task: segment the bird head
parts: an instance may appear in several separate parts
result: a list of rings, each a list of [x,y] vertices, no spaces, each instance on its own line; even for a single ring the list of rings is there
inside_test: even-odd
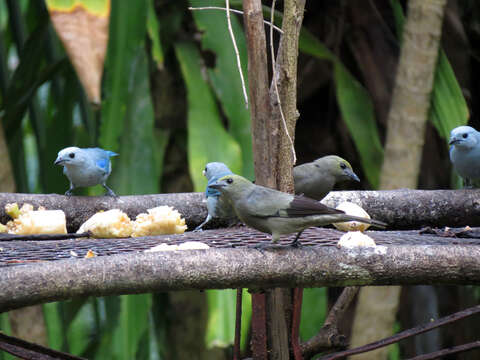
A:
[[[337,182],[352,180],[359,182],[360,180],[353,170],[349,162],[342,158],[338,156],[333,155],[329,155],[318,159],[314,161],[314,165],[322,172],[327,172],[334,176]]]
[[[469,149],[475,147],[478,143],[478,132],[473,128],[469,126],[461,126],[455,128],[451,131],[450,136],[449,145],[457,147]]]
[[[206,164],[205,168],[203,171],[203,175],[207,178],[207,182],[213,179],[218,179],[223,176],[227,175],[232,174],[232,172],[224,163],[218,162],[211,162]]]
[[[57,158],[54,163],[55,165],[68,166],[76,166],[81,164],[84,162],[83,155],[80,148],[76,147],[68,147],[66,148],[61,150],[58,154]]]
[[[249,181],[241,176],[233,174],[231,174],[222,177],[214,183],[209,186],[218,190],[223,194],[224,194],[231,199],[239,198],[243,195],[245,190],[248,190],[251,186],[255,186]]]

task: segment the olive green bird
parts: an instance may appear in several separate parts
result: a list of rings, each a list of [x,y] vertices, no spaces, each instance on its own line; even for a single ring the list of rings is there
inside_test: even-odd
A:
[[[248,180],[238,175],[232,174],[223,177],[209,186],[215,189],[218,189],[232,206],[239,219],[248,226],[265,233],[271,234],[273,243],[277,242],[282,235],[297,233],[296,239],[290,245],[297,246],[300,235],[306,228],[314,226],[322,226],[338,222],[351,221],[353,220],[374,225],[383,229],[388,225],[380,221],[345,214],[343,211],[331,208],[305,196],[297,196],[254,184]]]
[[[293,171],[295,191],[296,194],[303,194],[308,197],[317,200],[321,200],[333,189],[336,184],[351,180],[360,181],[358,177],[354,172],[349,162],[338,156],[333,155],[329,155],[320,158],[312,162],[307,163],[294,167]]]

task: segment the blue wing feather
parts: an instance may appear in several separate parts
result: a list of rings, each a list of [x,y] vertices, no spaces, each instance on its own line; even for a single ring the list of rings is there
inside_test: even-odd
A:
[[[109,168],[109,159],[107,158],[101,158],[96,161],[97,166],[99,167],[106,172],[108,172]]]

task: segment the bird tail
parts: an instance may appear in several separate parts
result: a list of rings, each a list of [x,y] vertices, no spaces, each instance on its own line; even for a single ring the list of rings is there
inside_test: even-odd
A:
[[[354,216],[348,216],[348,220],[345,221],[356,221],[369,224],[376,227],[382,229],[384,229],[389,225],[386,223],[378,220],[360,217]]]

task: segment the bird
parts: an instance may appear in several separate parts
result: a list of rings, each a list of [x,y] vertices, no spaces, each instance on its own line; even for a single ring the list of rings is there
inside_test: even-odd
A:
[[[101,184],[107,191],[107,195],[116,197],[115,192],[106,185],[106,181],[111,172],[111,164],[110,157],[117,156],[117,153],[99,148],[88,148],[68,147],[59,151],[56,159],[53,165],[60,165],[64,167],[63,171],[70,182],[70,187],[64,194],[68,196],[72,195],[73,188],[82,187],[87,187]]]
[[[296,166],[293,169],[295,194],[303,194],[307,197],[317,200],[321,200],[334,188],[335,184],[351,180],[359,182],[360,180],[353,170],[348,161],[336,155],[328,155],[315,160],[315,161]]]
[[[463,179],[465,188],[472,188],[474,181],[480,179],[480,132],[469,126],[460,126],[451,130],[449,142],[450,147],[449,156],[455,170]]]
[[[322,226],[338,222],[351,221],[353,220],[384,228],[388,225],[380,221],[349,215],[340,210],[329,207],[313,199],[303,196],[294,195],[254,184],[248,180],[238,175],[233,174],[222,177],[209,186],[220,191],[231,204],[238,218],[248,226],[265,233],[271,234],[274,244],[278,241],[282,235],[298,233],[291,245],[298,246],[301,233],[308,227],[317,226]]]
[[[200,231],[203,227],[206,224],[213,218],[234,219],[235,215],[234,211],[230,204],[225,199],[218,190],[215,189],[209,186],[214,183],[223,176],[233,174],[231,170],[224,163],[218,162],[211,162],[206,164],[203,174],[207,179],[207,184],[205,193],[206,197],[208,214],[206,219],[200,225],[195,228],[195,231]]]

